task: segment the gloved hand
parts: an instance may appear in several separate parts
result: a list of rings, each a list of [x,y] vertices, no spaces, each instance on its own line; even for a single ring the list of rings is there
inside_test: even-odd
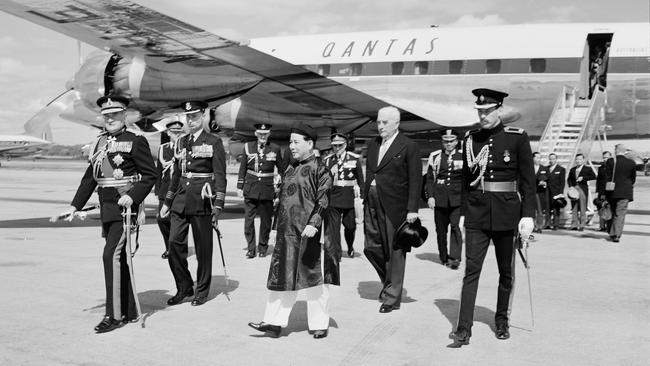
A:
[[[409,212],[411,213],[407,213],[406,221],[410,224],[416,221],[419,217],[418,213],[417,213]]]
[[[67,221],[72,221],[72,220],[74,216],[77,211],[75,207],[70,205],[69,209],[62,213],[52,216],[49,221],[53,223],[58,221],[60,218],[64,218]]]
[[[534,228],[534,222],[532,217],[522,217],[518,225],[518,228],[520,236],[523,240],[527,240],[532,233]]]
[[[218,227],[218,219],[221,213],[222,209],[218,208],[219,207],[214,207],[212,211],[212,225]]]
[[[428,198],[427,203],[429,208],[433,210],[435,207],[435,199],[431,197],[432,198]]]
[[[133,200],[129,195],[125,194],[126,195],[121,196],[117,203],[121,206],[124,207],[128,207],[132,206],[133,202]]]
[[[360,196],[360,187],[358,185],[354,185],[353,187],[354,195],[355,198],[359,198]]]
[[[166,218],[169,214],[169,207],[165,204],[163,204],[159,213],[161,218]]]
[[[302,234],[302,236],[309,238],[311,238],[315,236],[318,231],[317,228],[311,225],[307,225],[303,231]]]

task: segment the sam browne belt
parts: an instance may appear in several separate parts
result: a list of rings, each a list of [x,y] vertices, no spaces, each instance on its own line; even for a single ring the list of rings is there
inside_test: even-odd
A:
[[[213,178],[215,174],[211,173],[199,173],[191,172],[187,172],[182,174],[183,177],[186,178],[192,179],[193,178]]]
[[[126,176],[120,179],[112,178],[97,178],[95,179],[97,183],[98,187],[104,188],[109,187],[120,187],[125,186],[130,183],[136,182],[140,180],[140,175],[134,175],[132,176]]]
[[[274,177],[274,173],[270,173],[256,172],[252,170],[247,170],[247,173],[255,176],[259,178],[270,177]]]
[[[481,181],[476,189],[485,192],[509,192],[514,193],[518,192],[517,181],[500,182],[486,181]]]

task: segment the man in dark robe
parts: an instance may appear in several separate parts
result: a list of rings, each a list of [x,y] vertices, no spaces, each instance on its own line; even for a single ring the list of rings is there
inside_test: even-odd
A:
[[[327,337],[328,332],[329,318],[329,284],[338,285],[338,273],[334,274],[321,271],[321,246],[318,233],[321,227],[324,212],[328,205],[328,192],[332,184],[332,179],[327,168],[318,161],[312,152],[317,136],[315,129],[304,123],[291,129],[290,148],[293,160],[286,170],[280,191],[276,245],[272,255],[267,284],[269,291],[263,322],[249,324],[252,328],[264,332],[273,337],[279,337],[282,327],[288,326],[288,319],[299,292],[304,293],[307,300],[308,326],[316,339]]]

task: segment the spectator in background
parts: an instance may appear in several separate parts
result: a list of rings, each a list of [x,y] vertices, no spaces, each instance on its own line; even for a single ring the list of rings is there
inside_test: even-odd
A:
[[[596,192],[597,196],[596,201],[602,206],[606,201],[605,187],[607,180],[606,167],[606,163],[612,156],[611,152],[606,151],[602,153],[603,160],[598,170],[596,181]],[[603,215],[599,215],[599,230],[604,232],[608,230],[609,220],[604,220],[602,216]],[[599,206],[599,210],[601,209]]]
[[[557,230],[559,225],[560,217],[560,208],[553,203],[557,196],[563,196],[564,189],[566,180],[565,181],[566,172],[565,168],[557,164],[557,158],[556,154],[552,153],[549,156],[549,161],[550,165],[548,169],[548,178],[547,185],[548,183],[549,203],[550,207],[552,207],[551,212],[551,224],[553,230]]]
[[[538,152],[534,152],[533,155],[534,168],[536,176],[536,191],[535,226],[534,232],[541,233],[543,228],[547,226],[550,222],[550,213],[548,193],[548,186],[547,182],[549,174],[548,167],[541,163],[541,154]]]

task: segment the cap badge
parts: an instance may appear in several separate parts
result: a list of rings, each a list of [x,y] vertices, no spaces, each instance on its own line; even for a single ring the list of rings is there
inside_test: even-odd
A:
[[[485,100],[485,98],[482,94],[479,98],[480,102],[484,102]]]
[[[191,104],[190,102],[186,102],[185,107],[185,108],[187,111],[191,110]]]

